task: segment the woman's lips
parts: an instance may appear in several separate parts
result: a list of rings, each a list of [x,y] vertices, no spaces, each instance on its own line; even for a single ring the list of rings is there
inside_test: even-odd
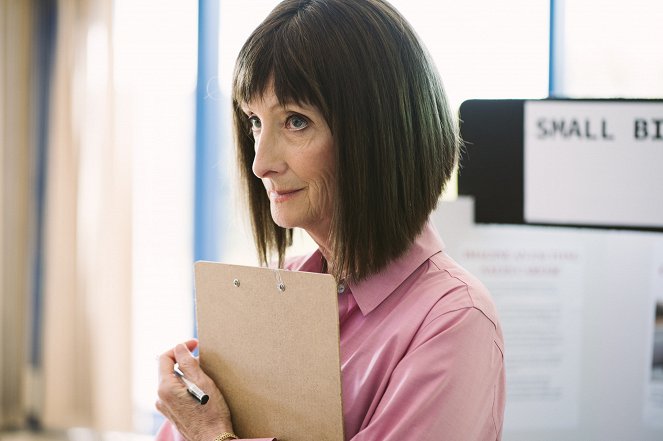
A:
[[[293,189],[291,190],[270,190],[269,195],[270,199],[274,202],[284,202],[289,200],[297,196],[302,189]]]

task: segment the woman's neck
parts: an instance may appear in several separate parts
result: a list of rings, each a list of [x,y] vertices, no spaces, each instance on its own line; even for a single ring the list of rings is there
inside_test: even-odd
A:
[[[315,234],[318,232],[306,230],[307,233],[313,240],[318,246],[321,253],[323,257],[323,272],[329,272],[329,267],[328,262],[333,262],[333,256],[331,250],[329,236],[328,231],[325,235],[319,234]]]

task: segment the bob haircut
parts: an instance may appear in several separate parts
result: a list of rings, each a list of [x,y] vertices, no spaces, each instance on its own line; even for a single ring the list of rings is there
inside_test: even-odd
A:
[[[272,83],[278,102],[314,105],[321,111],[331,129],[336,155],[336,199],[333,206],[329,243],[333,259],[328,264],[329,271],[339,280],[344,278],[359,281],[383,269],[390,262],[403,254],[423,229],[457,163],[461,143],[436,69],[412,28],[393,6],[382,0],[285,0],[278,5],[250,36],[239,53],[233,76],[234,127],[241,178],[248,198],[257,250],[262,264],[267,265],[270,255],[276,251],[282,268],[286,248],[292,243],[292,230],[278,227],[271,218],[269,200],[261,180],[251,173],[255,152],[248,120],[240,105],[261,97]]]

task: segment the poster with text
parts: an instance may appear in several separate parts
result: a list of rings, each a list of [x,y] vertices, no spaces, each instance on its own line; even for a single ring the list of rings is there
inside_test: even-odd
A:
[[[565,244],[558,241],[540,241],[535,243],[511,242],[497,243],[493,242],[473,243],[462,247],[458,256],[463,265],[477,276],[490,290],[497,306],[503,326],[506,351],[505,360],[507,375],[507,421],[510,425],[509,429],[529,429],[573,427],[578,424],[581,347],[584,265],[583,249],[572,243]],[[509,418],[509,414],[517,415],[517,418]]]
[[[652,354],[648,375],[648,389],[645,399],[645,423],[652,426],[659,427],[663,427],[663,245],[659,244],[654,250],[654,257],[652,260],[652,292],[653,296],[652,307],[653,324],[652,329],[652,338],[651,342]]]

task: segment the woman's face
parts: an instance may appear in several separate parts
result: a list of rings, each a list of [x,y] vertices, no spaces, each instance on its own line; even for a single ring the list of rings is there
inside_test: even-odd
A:
[[[319,245],[326,245],[329,235],[335,187],[335,159],[333,139],[329,126],[318,109],[308,105],[290,104],[280,105],[272,87],[269,87],[261,98],[243,104],[242,109],[249,118],[251,129],[255,142],[255,155],[252,169],[254,174],[261,179],[269,197],[272,218],[277,225],[286,228],[299,227],[305,229]]]

